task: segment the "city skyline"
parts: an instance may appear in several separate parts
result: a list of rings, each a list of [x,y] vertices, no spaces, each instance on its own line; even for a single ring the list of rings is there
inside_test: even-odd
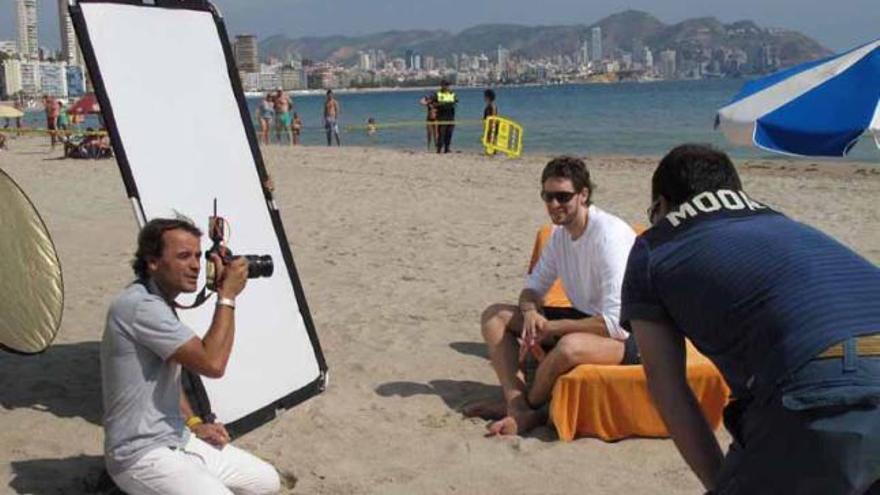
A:
[[[768,6],[758,0],[745,0],[733,5],[721,1],[689,2],[659,8],[656,1],[642,0],[600,0],[587,6],[573,0],[547,0],[538,9],[529,2],[521,8],[510,8],[510,2],[521,3],[526,0],[508,0],[504,9],[494,8],[501,1],[487,0],[476,5],[458,0],[451,0],[434,15],[425,17],[422,2],[410,0],[386,0],[382,2],[355,2],[351,0],[320,1],[316,0],[261,0],[257,2],[243,2],[239,0],[214,0],[226,20],[231,37],[240,34],[254,34],[261,40],[278,33],[293,38],[302,36],[357,35],[391,30],[422,29],[443,29],[454,33],[478,24],[498,22],[534,26],[547,25],[590,24],[607,15],[629,8],[645,10],[666,23],[675,23],[691,17],[713,16],[725,23],[747,18],[767,26],[797,30],[815,39],[833,51],[840,51],[877,38],[876,26],[880,23],[880,10],[869,0],[851,0],[841,5],[830,5],[824,2],[779,0]],[[62,49],[59,30],[57,0],[37,0],[39,45],[54,50]],[[0,0],[0,40],[17,40],[16,0]],[[346,12],[344,19],[337,12]],[[497,12],[507,13],[498,18]],[[846,17],[848,22],[839,22]]]

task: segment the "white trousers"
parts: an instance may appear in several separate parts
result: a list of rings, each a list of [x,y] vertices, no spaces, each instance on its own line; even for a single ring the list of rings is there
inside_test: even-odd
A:
[[[280,490],[280,479],[273,466],[251,454],[228,444],[220,450],[192,435],[183,449],[172,449],[161,447],[150,451],[129,468],[112,477],[117,485],[129,495],[176,495],[193,494],[206,495],[221,494],[252,495],[275,494]]]

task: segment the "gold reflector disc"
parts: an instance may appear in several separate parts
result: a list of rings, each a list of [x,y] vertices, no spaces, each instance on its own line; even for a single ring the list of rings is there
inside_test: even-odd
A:
[[[60,324],[63,307],[63,284],[60,264],[53,244],[45,225],[29,199],[10,177],[0,170],[0,346],[15,352],[31,354],[45,350],[54,340]]]

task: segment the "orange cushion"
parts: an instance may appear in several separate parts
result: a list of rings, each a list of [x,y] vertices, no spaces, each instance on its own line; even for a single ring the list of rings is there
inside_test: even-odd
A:
[[[668,432],[650,397],[643,366],[619,366],[581,365],[562,376],[554,384],[550,407],[550,418],[562,440],[569,441],[579,436],[594,436],[606,441],[614,441],[633,436],[648,437],[669,437]],[[721,423],[723,409],[727,402],[729,390],[715,366],[688,343],[686,372],[688,382],[709,424],[714,431]]]
[[[554,424],[561,439],[569,441],[578,436],[594,436],[606,441],[613,441],[633,436],[650,437],[668,437],[668,433],[649,395],[643,366],[619,366],[581,365],[560,377],[554,385],[550,407],[550,418]],[[730,392],[716,367],[687,342],[687,379],[711,427],[716,430],[721,422],[722,412]],[[560,280],[556,280],[544,298],[544,306],[570,307],[571,303],[566,296]],[[552,232],[552,225],[546,224],[538,231],[529,266],[531,272]],[[632,225],[638,235],[646,229],[640,225]]]

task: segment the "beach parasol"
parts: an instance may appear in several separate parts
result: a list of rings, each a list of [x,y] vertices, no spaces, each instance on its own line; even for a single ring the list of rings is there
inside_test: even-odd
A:
[[[14,118],[21,117],[25,114],[19,110],[13,107],[5,106],[0,105],[0,118]]]
[[[837,157],[846,155],[863,135],[873,135],[876,144],[880,149],[880,39],[843,53],[816,61],[805,63],[747,83],[726,107],[719,109],[714,126],[723,131],[729,140],[737,144],[754,145],[767,150],[792,155]]]
[[[67,113],[73,115],[100,114],[100,107],[94,93],[88,93],[82,97],[67,109]]]

